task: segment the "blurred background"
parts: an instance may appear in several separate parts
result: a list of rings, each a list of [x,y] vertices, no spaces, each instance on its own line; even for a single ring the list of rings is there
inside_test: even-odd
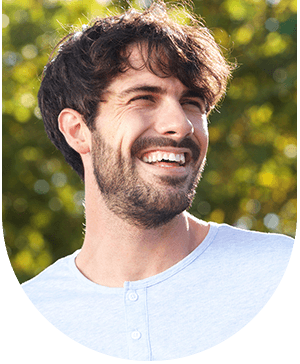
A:
[[[210,143],[207,166],[190,212],[201,219],[234,225],[241,228],[269,232],[283,233],[295,237],[296,227],[296,0],[194,0],[195,13],[202,16],[229,60],[239,65],[229,86],[226,98],[220,107],[210,115]],[[3,228],[8,254],[18,280],[22,282],[34,276],[56,260],[80,248],[84,237],[84,213],[82,203],[84,196],[84,187],[78,176],[65,162],[62,156],[46,137],[37,102],[37,96],[41,75],[52,49],[59,39],[69,31],[72,25],[80,27],[94,17],[119,13],[128,8],[127,1],[91,0],[3,0],[2,26],[3,30]],[[132,1],[136,7],[148,7],[152,1]],[[178,9],[173,15],[182,22],[187,21]]]

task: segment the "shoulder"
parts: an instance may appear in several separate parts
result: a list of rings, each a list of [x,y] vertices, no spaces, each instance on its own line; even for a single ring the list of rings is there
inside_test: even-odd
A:
[[[290,237],[285,235],[273,233],[268,233],[246,230],[223,224],[210,223],[210,227],[214,233],[214,239],[210,247],[215,255],[219,255],[227,258],[232,261],[240,262],[242,264],[259,265],[262,267],[266,266],[284,270],[288,263],[293,250],[294,240]]]
[[[27,295],[33,303],[37,303],[44,300],[49,298],[49,296],[64,290],[66,286],[74,279],[71,269],[72,264],[78,252],[76,252],[71,255],[65,257],[58,260],[43,271],[35,277],[21,285],[23,289]]]
[[[189,221],[191,226],[196,227],[195,230],[208,231],[207,238],[215,242],[220,241],[225,245],[229,245],[240,244],[244,246],[259,245],[265,244],[266,245],[270,244],[275,247],[278,246],[286,247],[291,249],[293,247],[294,239],[289,236],[277,233],[272,233],[260,232],[251,230],[247,230],[235,227],[224,223],[220,224],[215,222],[206,222],[201,220],[190,214],[188,214]]]
[[[237,239],[242,242],[254,242],[252,243],[269,242],[275,244],[277,243],[282,244],[293,245],[294,239],[286,235],[275,233],[268,233],[249,230],[242,229],[232,226],[225,224],[218,224],[211,221],[210,225],[218,229],[218,235],[231,241]]]

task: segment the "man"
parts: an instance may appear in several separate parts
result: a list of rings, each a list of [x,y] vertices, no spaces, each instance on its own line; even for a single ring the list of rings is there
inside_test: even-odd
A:
[[[58,261],[32,280],[23,285],[24,290],[40,312],[59,329],[74,340],[99,352],[124,359],[147,360],[162,360],[179,358],[198,353],[223,341],[239,330],[255,316],[270,298],[280,281],[288,263],[292,248],[292,239],[279,235],[244,231],[225,225],[200,221],[185,212],[191,203],[205,164],[208,141],[207,115],[224,94],[231,71],[208,30],[194,21],[194,26],[180,26],[170,19],[163,3],[157,2],[147,11],[140,13],[131,10],[120,16],[97,20],[92,26],[65,38],[60,45],[57,56],[47,65],[39,93],[39,103],[48,136],[83,180],[85,184],[86,233],[82,249]]]

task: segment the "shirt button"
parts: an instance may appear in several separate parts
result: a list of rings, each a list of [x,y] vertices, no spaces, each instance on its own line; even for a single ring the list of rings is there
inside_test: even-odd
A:
[[[138,294],[137,296],[136,292],[132,291],[128,293],[128,299],[131,301],[136,301],[138,298]]]
[[[132,339],[137,340],[141,337],[141,333],[138,331],[133,331],[131,335]]]

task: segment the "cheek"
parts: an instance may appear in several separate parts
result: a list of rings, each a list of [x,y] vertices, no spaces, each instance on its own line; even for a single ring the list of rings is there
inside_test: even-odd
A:
[[[119,127],[115,136],[116,142],[118,139],[121,150],[124,155],[131,155],[131,149],[134,142],[141,137],[150,136],[151,132],[151,123],[150,119],[145,114],[138,115],[135,113],[131,115],[128,115],[127,120],[122,122],[122,123]]]
[[[127,109],[127,112],[111,113],[106,114],[102,114],[102,118],[97,119],[97,128],[99,132],[106,142],[112,146],[114,150],[122,151],[120,152],[127,154],[128,149],[131,147],[132,143],[146,131],[149,125],[149,121],[147,117],[141,113],[134,112],[130,112]]]
[[[208,146],[209,134],[208,129],[208,125],[207,121],[206,116],[204,116],[200,119],[202,120],[198,120],[193,123],[194,129],[194,134],[195,136],[199,141],[203,148]]]

